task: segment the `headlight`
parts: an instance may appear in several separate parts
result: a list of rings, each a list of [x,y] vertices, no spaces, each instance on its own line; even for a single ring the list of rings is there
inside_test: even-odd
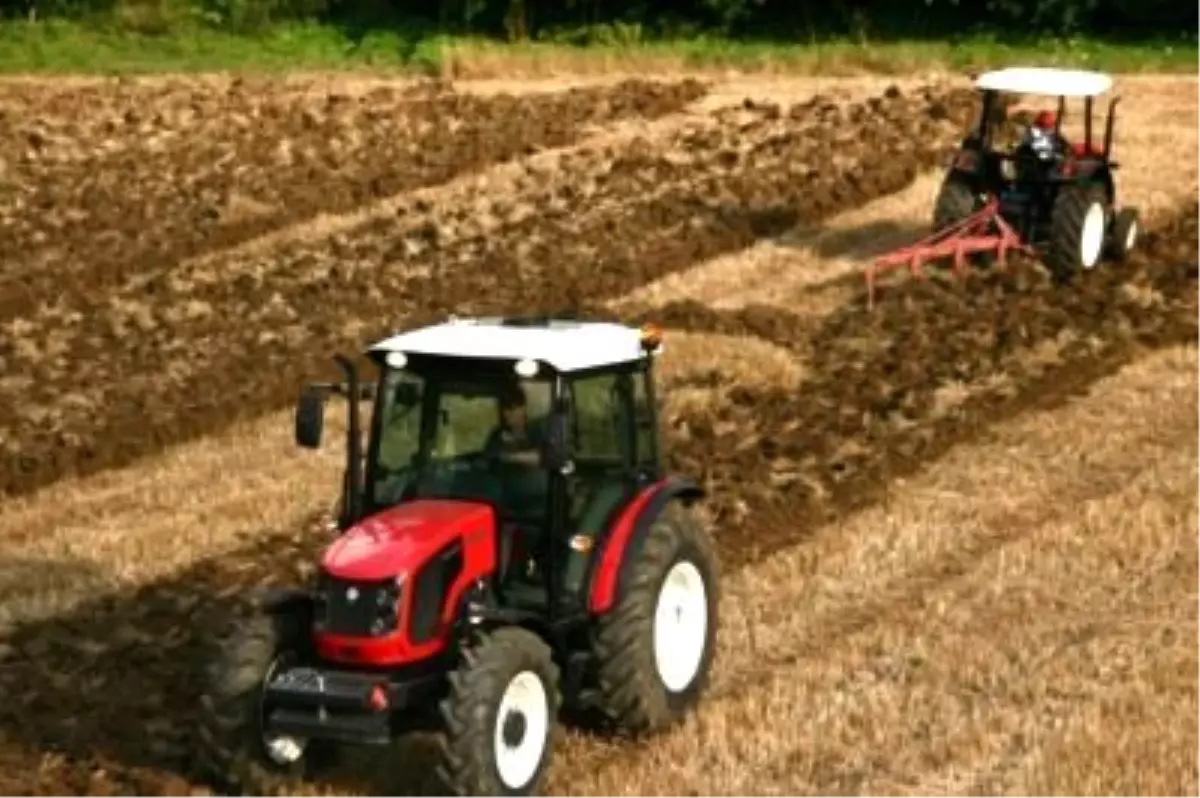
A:
[[[371,624],[371,635],[380,636],[394,631],[398,625],[398,604],[405,580],[403,573],[378,587],[375,593],[375,617]]]
[[[398,627],[398,606],[405,580],[403,576],[370,581],[346,580],[322,573],[319,577],[314,592],[314,628],[318,631],[347,636],[382,636],[394,632]]]

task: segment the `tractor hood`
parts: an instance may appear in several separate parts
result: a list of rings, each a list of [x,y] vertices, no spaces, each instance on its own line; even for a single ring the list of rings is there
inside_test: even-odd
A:
[[[489,504],[449,500],[417,500],[383,510],[362,520],[348,529],[327,550],[322,561],[322,570],[334,577],[355,580],[376,580],[410,574],[455,540],[480,538],[490,542],[494,523],[494,513]]]

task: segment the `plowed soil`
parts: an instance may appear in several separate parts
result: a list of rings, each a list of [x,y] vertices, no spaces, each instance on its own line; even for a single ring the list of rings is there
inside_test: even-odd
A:
[[[694,80],[662,85],[633,80],[615,85],[520,97],[502,94],[485,97],[432,88],[406,92],[382,88],[358,97],[336,93],[321,99],[283,94],[271,87],[236,82],[224,92],[193,90],[186,104],[169,94],[167,108],[153,113],[133,106],[103,124],[82,157],[56,157],[47,132],[34,121],[21,120],[26,146],[6,169],[0,161],[5,190],[0,195],[0,251],[7,253],[0,277],[0,317],[13,316],[57,299],[65,275],[94,292],[209,250],[235,244],[271,229],[446,180],[460,173],[578,140],[589,126],[633,116],[654,118],[677,111],[704,94],[704,86]]]
[[[357,347],[364,338],[438,313],[575,309],[599,317],[603,300],[760,238],[901,189],[957,141],[971,96],[942,90],[901,96],[893,91],[859,107],[816,101],[785,109],[753,105],[721,111],[654,152],[638,142],[572,155],[554,173],[532,173],[517,199],[465,194],[460,207],[405,206],[401,215],[324,239],[279,248],[269,257],[215,254],[212,260],[114,277],[105,292],[65,283],[53,302],[4,317],[9,335],[0,339],[0,430],[9,469],[0,473],[6,493],[26,493],[75,473],[105,468],[292,402],[299,380],[315,378],[316,354]],[[710,512],[726,569],[735,570],[800,541],[821,523],[888,500],[911,473],[1005,417],[1064,401],[1145,350],[1197,340],[1197,206],[1193,203],[1147,237],[1131,263],[1098,271],[1070,286],[1053,285],[1035,263],[970,275],[966,284],[908,281],[886,291],[870,314],[861,293],[828,316],[807,319],[768,306],[718,312],[697,303],[670,303],[652,314],[671,328],[760,338],[792,353],[800,381],[784,390],[736,384],[718,361],[669,386],[671,390],[703,389],[705,405],[679,404],[665,423],[672,466],[698,476],[711,491]],[[0,788],[11,794],[185,794],[205,787],[191,780],[189,727],[196,710],[198,664],[205,637],[245,611],[251,588],[306,579],[329,535],[315,512],[303,525],[265,530],[239,550],[126,592],[98,597],[57,618],[16,626],[0,641]],[[419,741],[385,756],[406,783],[363,783],[362,767],[329,774],[320,790],[436,790]],[[87,578],[84,564],[8,561],[0,575],[0,592],[21,590],[22,574],[40,572],[63,583]],[[583,767],[639,755],[636,745],[596,744],[561,768]]]
[[[582,174],[567,167],[548,187],[533,178],[530,198],[491,202],[497,222],[484,232],[467,223],[478,205],[422,212],[413,221],[375,221],[358,230],[277,252],[271,260],[249,254],[187,270],[149,271],[104,293],[83,282],[61,287],[55,303],[9,321],[10,336],[0,342],[0,356],[15,375],[0,379],[0,443],[11,466],[0,478],[0,490],[21,493],[69,474],[104,468],[294,400],[297,381],[327,364],[325,353],[358,346],[362,336],[386,333],[383,318],[402,325],[432,313],[492,311],[523,312],[579,306],[587,298],[619,294],[704,258],[738,248],[801,221],[809,222],[903,187],[958,139],[969,105],[969,94],[921,92],[909,98],[894,91],[865,104],[842,107],[819,99],[787,109],[759,105],[717,114],[716,125],[680,135],[665,154],[640,153],[636,140],[624,151],[578,159]]]
[[[907,282],[872,314],[864,309],[865,296],[817,324],[764,306],[724,314],[695,304],[668,306],[653,317],[687,329],[757,336],[797,352],[809,377],[794,391],[758,390],[728,384],[711,417],[681,419],[675,423],[677,469],[703,474],[716,497],[717,528],[742,526],[748,516],[781,518],[779,540],[760,532],[751,543],[730,538],[723,552],[728,562],[753,560],[795,540],[793,528],[809,528],[880,500],[889,485],[996,420],[1069,398],[1143,349],[1181,344],[1197,339],[1197,205],[1193,205],[1144,242],[1145,248],[1125,269],[1104,271],[1066,291],[1028,263],[1007,272],[975,274],[963,285]]]

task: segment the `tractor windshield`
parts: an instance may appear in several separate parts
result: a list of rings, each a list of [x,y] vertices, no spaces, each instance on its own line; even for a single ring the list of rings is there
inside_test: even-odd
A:
[[[505,515],[534,520],[545,512],[546,472],[538,465],[550,400],[550,382],[543,380],[519,380],[510,373],[485,373],[441,370],[424,372],[388,370],[382,379],[367,473],[371,505],[378,508],[417,498],[483,500],[494,504]]]

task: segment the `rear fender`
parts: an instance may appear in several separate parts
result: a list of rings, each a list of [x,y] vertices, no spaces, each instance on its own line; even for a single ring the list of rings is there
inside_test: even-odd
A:
[[[702,498],[706,493],[692,481],[681,477],[669,477],[649,486],[631,499],[616,517],[607,535],[589,585],[589,610],[594,613],[609,612],[632,579],[633,563],[636,563],[654,522],[671,501],[682,501],[687,504]]]

